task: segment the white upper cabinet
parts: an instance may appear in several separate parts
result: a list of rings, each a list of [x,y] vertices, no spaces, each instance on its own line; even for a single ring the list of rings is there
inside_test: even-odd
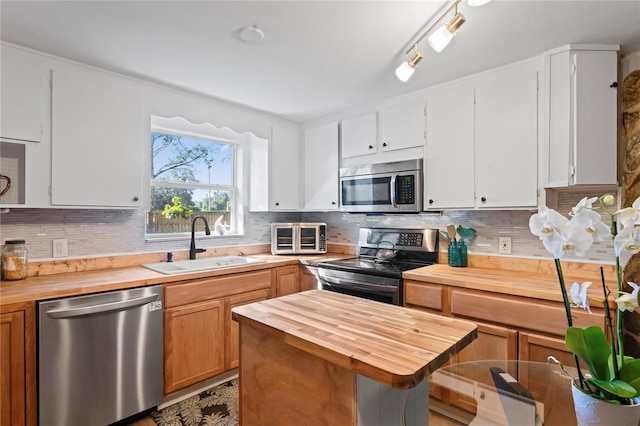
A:
[[[289,127],[274,125],[272,129],[270,165],[271,176],[270,183],[270,210],[298,210],[300,206],[300,132],[299,128]]]
[[[545,167],[544,186],[548,188],[578,185],[617,185],[617,83],[618,46],[602,45],[568,45],[544,53],[545,83],[544,109],[545,113],[544,139],[545,147]]]
[[[427,94],[427,137],[425,161],[425,210],[481,208],[535,208],[537,204],[537,125],[537,74],[540,61],[532,60],[496,70],[429,90]]]
[[[460,83],[439,87],[429,91],[427,95],[427,137],[424,166],[425,184],[424,209],[474,208],[474,91],[472,83]]]
[[[53,73],[52,106],[52,180],[51,197],[53,205],[130,208],[142,206],[142,143],[151,143],[143,138],[143,123],[141,111],[141,97],[137,86],[128,80],[97,71],[82,69],[71,71],[55,69]]]
[[[48,77],[48,70],[41,66],[36,56],[27,53],[9,46],[3,46],[0,50],[1,58],[1,73],[0,71],[2,93],[0,110],[1,116],[0,138],[4,140],[12,140],[38,142],[42,141],[43,131],[43,106],[46,100]]]
[[[373,112],[355,117],[349,118],[342,120],[340,128],[341,154],[342,158],[347,158],[377,153],[377,113]]]
[[[306,129],[304,135],[304,210],[322,211],[337,210],[339,206],[339,164],[338,141],[338,122],[330,122],[330,123]]]
[[[538,150],[537,89],[538,78],[537,63],[526,63],[493,73],[484,74],[476,84],[475,127],[476,206],[483,208],[537,207],[537,154]]]
[[[381,109],[380,114],[380,146],[382,151],[391,151],[424,146],[425,138],[425,102],[421,98],[392,105]]]

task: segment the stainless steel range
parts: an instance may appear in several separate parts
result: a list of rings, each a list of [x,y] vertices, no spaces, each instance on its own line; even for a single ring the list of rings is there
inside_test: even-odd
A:
[[[438,259],[438,229],[397,228],[360,228],[357,250],[359,255],[355,258],[318,263],[318,271],[321,287],[325,290],[334,291],[397,305],[403,305],[402,272],[436,263]]]

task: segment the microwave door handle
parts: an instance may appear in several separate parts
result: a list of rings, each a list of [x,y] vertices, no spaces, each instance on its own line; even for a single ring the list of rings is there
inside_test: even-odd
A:
[[[391,178],[390,185],[390,195],[391,203],[393,207],[397,208],[396,197],[396,185],[397,173],[394,173]]]

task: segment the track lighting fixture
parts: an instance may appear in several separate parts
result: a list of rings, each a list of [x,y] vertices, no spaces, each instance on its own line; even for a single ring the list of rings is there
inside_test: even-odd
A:
[[[408,61],[402,63],[396,70],[396,75],[402,82],[406,82],[413,74],[417,65],[423,59],[423,54],[418,49],[418,44],[428,36],[428,42],[435,51],[440,52],[447,46],[460,27],[466,20],[465,16],[457,11],[457,6],[463,0],[455,0],[426,31],[423,32],[420,36],[405,53],[409,54],[413,49],[414,53]],[[447,24],[441,27],[437,31],[433,31],[444,19],[448,13],[455,9],[455,14]],[[470,6],[482,6],[492,0],[467,0]]]
[[[418,64],[423,58],[423,54],[417,50],[417,46],[414,45],[415,51],[411,58],[407,61],[402,63],[396,70],[396,75],[400,81],[405,82],[411,77],[415,70]]]

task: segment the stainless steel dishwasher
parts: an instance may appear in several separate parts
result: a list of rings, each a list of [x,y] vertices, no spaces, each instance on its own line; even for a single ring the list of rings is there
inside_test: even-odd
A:
[[[162,285],[106,293],[38,302],[38,416],[40,426],[59,425],[106,425],[126,418],[156,406],[162,402],[163,394],[163,334]]]

